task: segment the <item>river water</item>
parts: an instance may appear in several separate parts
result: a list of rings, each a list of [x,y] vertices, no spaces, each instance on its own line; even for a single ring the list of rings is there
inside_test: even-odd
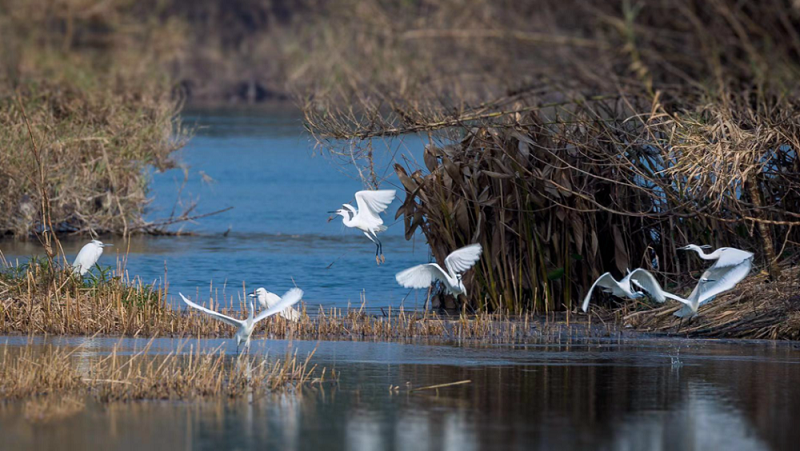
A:
[[[248,292],[260,286],[281,294],[296,284],[305,291],[304,301],[309,305],[340,306],[361,303],[362,294],[371,308],[390,306],[423,307],[425,293],[412,292],[397,285],[393,274],[409,266],[430,261],[428,250],[421,234],[406,242],[402,222],[395,221],[395,213],[405,195],[389,163],[420,157],[423,144],[417,137],[376,143],[376,170],[385,178],[380,188],[397,190],[398,197],[383,218],[389,230],[382,235],[386,264],[376,266],[375,247],[361,232],[345,228],[339,218],[328,223],[329,212],[349,202],[355,205],[353,194],[364,187],[352,167],[318,154],[311,138],[303,131],[301,115],[293,110],[208,110],[189,111],[183,116],[184,123],[197,129],[194,137],[174,158],[188,169],[188,180],[183,189],[184,171],[180,168],[152,175],[152,202],[146,214],[151,221],[165,218],[196,202],[195,215],[233,207],[231,211],[175,226],[171,229],[192,232],[197,236],[167,237],[135,237],[129,242],[103,237],[116,245],[107,249],[98,264],[113,267],[124,260],[129,277],[139,276],[144,283],[169,284],[170,301],[176,302],[178,291],[205,300],[209,297],[233,299],[233,306],[238,306],[244,284]],[[0,249],[9,261],[43,253],[35,240],[27,242],[0,241]],[[66,256],[70,263],[86,239],[63,241]],[[180,204],[175,205],[180,191]]]
[[[800,350],[796,344],[757,342],[707,342],[665,339],[607,339],[554,344],[483,345],[475,343],[406,343],[278,341],[255,340],[251,352],[278,355],[296,349],[300,357],[316,349],[312,362],[339,373],[339,385],[245,401],[143,402],[93,405],[73,416],[39,424],[25,419],[18,403],[0,404],[0,449],[51,449],[166,450],[189,449],[371,450],[376,449],[421,450],[537,449],[548,450],[795,450],[800,442],[800,387]],[[146,345],[147,340],[94,339],[90,348],[100,356],[116,343],[131,352]],[[151,352],[166,352],[178,348],[178,340],[164,339],[155,341]],[[414,392],[407,389],[467,380],[468,384]],[[220,344],[218,340],[190,341],[210,349]],[[85,339],[54,339],[64,346],[72,346]],[[9,338],[9,346],[24,342],[25,338]]]
[[[340,374],[338,385],[246,401],[139,402],[104,405],[92,404],[74,416],[43,423],[26,420],[21,402],[0,402],[0,449],[52,449],[165,450],[194,449],[367,450],[378,449],[421,450],[533,449],[624,450],[795,450],[800,442],[800,348],[793,343],[697,341],[668,339],[597,339],[564,343],[487,345],[474,342],[325,342],[265,340],[256,336],[251,352],[282,356],[290,349],[302,356],[316,348],[312,362]],[[363,294],[371,307],[392,306],[421,307],[424,293],[411,293],[394,283],[395,272],[430,259],[423,238],[405,241],[401,222],[394,224],[395,201],[385,219],[392,225],[383,237],[387,263],[376,267],[373,245],[357,232],[343,229],[341,221],[327,222],[327,212],[353,200],[352,193],[363,187],[351,170],[316,155],[296,113],[284,111],[233,111],[209,110],[187,113],[185,122],[201,127],[177,159],[188,166],[189,179],[182,191],[183,206],[196,200],[198,214],[234,206],[231,211],[181,226],[196,236],[170,237],[137,237],[104,254],[100,263],[111,267],[124,260],[128,273],[147,282],[168,283],[171,300],[181,291],[206,300],[211,295],[239,300],[244,282],[248,291],[260,285],[280,293],[296,284],[306,291],[305,303],[342,306],[359,303]],[[184,176],[182,169],[153,175],[150,219],[169,217]],[[102,356],[117,342],[131,352],[145,346],[146,340],[93,338],[85,349]],[[41,253],[36,242],[1,242],[0,249],[10,261]],[[393,154],[418,158],[423,143],[417,139],[386,143]],[[157,339],[150,352],[169,352],[179,347],[177,339]],[[469,384],[409,393],[411,388],[468,380]],[[73,347],[86,338],[33,338]],[[70,260],[84,242],[65,240],[64,247]],[[26,343],[26,337],[0,337],[10,347]],[[193,340],[212,350],[221,340]],[[397,180],[389,176],[382,187],[397,187]],[[383,156],[378,168],[386,172],[388,160]]]

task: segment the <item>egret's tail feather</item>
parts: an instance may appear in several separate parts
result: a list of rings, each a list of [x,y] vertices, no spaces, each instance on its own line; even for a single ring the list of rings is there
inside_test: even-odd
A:
[[[384,225],[379,225],[376,230],[377,233],[384,232],[384,231],[388,230],[388,227]]]

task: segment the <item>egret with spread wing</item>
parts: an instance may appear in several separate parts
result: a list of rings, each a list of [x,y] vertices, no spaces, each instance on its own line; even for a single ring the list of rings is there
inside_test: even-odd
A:
[[[237,344],[237,353],[242,342],[246,343],[244,347],[249,349],[250,338],[256,324],[260,321],[268,317],[279,313],[291,306],[300,301],[303,295],[303,291],[298,288],[293,288],[281,297],[278,303],[254,316],[254,308],[252,298],[248,301],[248,317],[244,320],[238,320],[214,311],[193,302],[180,293],[179,294],[183,300],[187,305],[204,313],[218,320],[237,328],[235,336]]]
[[[733,288],[751,272],[754,254],[743,250],[727,247],[722,247],[706,255],[704,250],[712,247],[705,245],[700,246],[691,244],[678,249],[695,251],[703,260],[715,260],[714,264],[703,273],[697,285],[684,303],[687,304],[674,315],[682,318],[695,316],[699,307],[708,302],[718,295]]]
[[[81,276],[85,275],[98,261],[103,252],[103,248],[113,246],[113,244],[105,244],[98,240],[93,240],[82,247],[72,265],[73,271]]]
[[[629,271],[627,275],[619,281],[613,278],[609,272],[605,273],[598,278],[589,290],[582,305],[582,310],[586,313],[595,287],[599,287],[617,297],[635,299],[646,295],[635,288],[638,287],[645,291],[651,298],[660,303],[665,302],[666,298],[670,298],[684,302],[684,299],[663,290],[653,275],[648,271],[642,268],[638,268],[633,271]]]
[[[348,204],[343,204],[343,208],[329,212],[343,217],[344,226],[351,228],[356,228],[362,231],[376,246],[376,263],[380,264],[385,261],[382,250],[382,242],[378,239],[377,234],[386,230],[387,228],[384,224],[380,214],[385,211],[395,198],[396,194],[395,190],[364,190],[356,192],[355,196],[358,208],[357,209]],[[332,216],[329,221],[333,219]]]
[[[249,295],[251,298],[255,298],[262,309],[266,309],[274,306],[281,301],[281,297],[274,293],[267,291],[265,288],[261,287],[256,289],[254,293]],[[280,316],[287,320],[295,322],[299,321],[301,315],[299,311],[291,306],[280,312]]]
[[[422,264],[402,271],[395,276],[397,281],[402,287],[418,289],[427,288],[436,280],[442,281],[448,292],[457,297],[460,294],[468,295],[462,279],[462,274],[468,270],[479,260],[482,253],[482,248],[480,244],[473,244],[459,249],[448,255],[445,260],[446,271],[435,263]]]

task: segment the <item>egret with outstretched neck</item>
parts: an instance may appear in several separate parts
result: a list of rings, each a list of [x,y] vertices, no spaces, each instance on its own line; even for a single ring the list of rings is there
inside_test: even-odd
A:
[[[642,268],[638,268],[630,272],[618,282],[610,273],[606,272],[597,279],[589,290],[582,305],[582,310],[586,313],[595,287],[599,287],[617,297],[634,299],[643,297],[646,295],[635,288],[638,287],[645,291],[651,298],[657,302],[662,303],[668,298],[684,302],[685,299],[663,290],[661,286],[650,272]],[[632,283],[636,283],[635,287]]]
[[[281,301],[281,297],[274,293],[270,292],[261,286],[260,288],[256,289],[254,293],[248,295],[250,296],[248,297],[255,298],[262,309],[267,309],[273,306],[277,305],[277,303]],[[301,315],[299,311],[290,306],[280,312],[280,316],[287,320],[295,322],[299,321]]]
[[[677,249],[695,251],[699,257],[705,260],[715,260],[714,264],[703,273],[698,283],[687,299],[683,308],[674,314],[680,318],[696,316],[699,306],[712,300],[718,295],[733,288],[750,273],[754,257],[753,253],[735,248],[727,247],[720,248],[710,253],[706,253],[703,249],[710,249],[711,246],[690,244]]]
[[[240,344],[244,342],[245,349],[249,349],[250,339],[255,326],[258,322],[266,318],[279,313],[298,302],[302,299],[303,291],[298,288],[293,288],[288,291],[275,305],[261,312],[257,315],[254,315],[254,305],[251,297],[248,302],[248,317],[244,320],[238,320],[214,311],[193,302],[180,293],[179,294],[183,300],[187,305],[204,313],[218,320],[237,328],[235,336],[238,354]]]
[[[343,204],[343,208],[329,212],[343,217],[343,223],[346,227],[360,229],[376,246],[376,263],[379,264],[385,261],[382,249],[382,244],[377,234],[386,230],[387,228],[384,224],[380,214],[385,211],[395,198],[396,194],[396,190],[363,190],[355,193],[358,209],[348,204]],[[333,216],[328,219],[328,221],[333,220]]]
[[[92,241],[83,246],[76,257],[72,265],[73,271],[81,276],[85,275],[98,261],[103,252],[103,248],[113,246],[113,244],[106,244],[98,240],[92,240]]]
[[[396,274],[396,280],[402,287],[417,289],[428,288],[436,280],[441,281],[448,292],[456,297],[461,294],[467,295],[467,290],[462,279],[462,274],[468,270],[479,260],[482,253],[482,248],[480,244],[473,244],[459,249],[449,254],[445,260],[446,271],[436,263],[428,263],[412,267]]]

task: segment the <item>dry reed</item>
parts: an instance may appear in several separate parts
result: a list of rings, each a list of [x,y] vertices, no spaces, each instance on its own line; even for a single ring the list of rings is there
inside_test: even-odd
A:
[[[684,304],[677,305],[673,303],[657,308],[649,308],[642,310],[636,305],[628,304],[613,312],[627,325],[643,332],[654,332],[701,338],[735,338],[785,340],[800,340],[800,267],[784,267],[780,280],[768,281],[768,275],[764,273],[754,275],[741,283],[733,290],[719,295],[712,301],[700,307],[697,316],[687,321],[683,321],[671,315]]]
[[[151,342],[143,349],[133,354],[119,353],[116,345],[108,355],[86,356],[80,347],[71,350],[50,345],[40,346],[30,344],[20,347],[5,346],[2,351],[2,365],[0,369],[0,398],[7,400],[26,400],[22,410],[30,421],[45,421],[74,415],[84,408],[87,400],[102,403],[148,400],[189,400],[203,398],[217,398],[228,399],[261,397],[269,393],[291,390],[297,392],[336,380],[336,372],[327,373],[309,362],[314,352],[304,359],[298,359],[297,355],[287,355],[283,360],[260,356],[240,355],[235,358],[228,357],[219,349],[206,353],[185,344],[167,355],[149,355]]]
[[[101,274],[98,279],[82,281],[65,271],[51,271],[47,261],[32,260],[26,266],[11,268],[0,274],[0,334],[28,334],[125,336],[200,337],[204,338],[231,337],[235,331],[228,326],[193,310],[172,308],[165,288],[142,284],[138,279],[126,280]],[[378,314],[368,312],[365,306],[329,309],[306,305],[300,322],[294,323],[277,316],[258,324],[253,337],[308,339],[390,339],[429,338],[453,340],[474,339],[505,342],[520,340],[538,340],[551,341],[570,336],[613,333],[611,328],[594,329],[586,324],[569,324],[569,317],[537,319],[530,313],[511,315],[502,312],[473,314],[464,312],[451,315],[386,308]],[[200,300],[216,310],[234,317],[243,316],[243,302],[213,299],[209,301]]]
[[[305,105],[306,125],[333,158],[359,167],[365,186],[378,187],[382,168],[374,168],[379,140],[414,133],[428,138],[422,164],[411,160],[394,166],[407,195],[401,210],[408,238],[419,228],[426,237],[435,260],[441,263],[450,250],[477,241],[485,248],[484,258],[466,278],[471,296],[464,303],[474,309],[534,310],[541,312],[575,309],[595,278],[607,271],[620,278],[627,268],[642,267],[657,272],[660,281],[669,291],[688,286],[703,262],[688,259],[675,248],[690,243],[740,247],[755,252],[757,269],[767,268],[773,278],[780,278],[780,261],[796,253],[800,237],[800,177],[798,109],[800,94],[797,83],[800,16],[796,7],[776,1],[756,6],[728,0],[708,2],[684,0],[673,2],[590,2],[582,5],[544,1],[527,25],[511,19],[507,25],[499,24],[503,9],[478,2],[471,6],[491,13],[480,18],[497,26],[496,33],[458,33],[455,28],[413,30],[412,39],[422,39],[430,48],[421,50],[422,59],[438,55],[436,66],[450,67],[459,51],[474,50],[462,69],[428,83],[430,73],[413,66],[378,83],[360,78],[324,95],[310,97]],[[380,42],[374,52],[402,53],[408,49],[401,30],[389,29],[390,38]],[[506,43],[506,64],[489,65],[498,42]],[[549,18],[548,32],[536,36],[531,26]],[[470,93],[470,79],[490,82]]]

